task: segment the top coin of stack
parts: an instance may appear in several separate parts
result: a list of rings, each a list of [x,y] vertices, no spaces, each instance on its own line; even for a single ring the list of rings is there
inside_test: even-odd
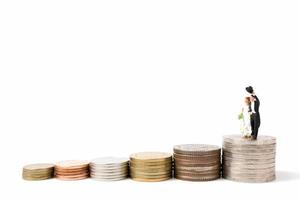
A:
[[[161,181],[169,179],[172,177],[172,155],[168,153],[156,152],[142,152],[140,153],[136,153],[131,155],[130,158],[130,175],[133,180],[149,182]]]
[[[177,145],[173,147],[174,152],[175,174],[175,178],[183,180],[194,181],[205,181],[217,179],[220,177],[220,165],[221,167],[220,159],[221,151],[220,147],[214,145],[196,144],[185,144],[181,145]]]
[[[23,167],[23,173],[22,175],[24,180],[42,180],[52,178],[54,174],[54,164],[42,163],[38,163],[40,164],[33,164],[27,165]]]
[[[88,161],[70,160],[66,160],[68,161],[63,161],[56,163],[55,168],[55,174],[56,178],[63,180],[79,180],[84,179],[89,177],[89,163]]]
[[[90,174],[91,178],[93,178],[97,180],[109,181],[113,181],[120,180],[127,178],[128,176],[129,159],[127,158],[113,157],[103,157],[92,160],[90,163]]]
[[[258,136],[257,140],[250,140],[243,138],[239,135],[227,135],[223,137],[223,177],[227,179],[243,182],[266,182],[271,181],[275,179],[275,167],[276,145],[276,138],[269,136],[264,136],[262,135]]]

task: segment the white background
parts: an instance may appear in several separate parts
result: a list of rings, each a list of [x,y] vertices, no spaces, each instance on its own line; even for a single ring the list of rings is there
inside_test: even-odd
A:
[[[72,0],[31,1],[0,0],[0,109],[1,199],[117,199],[154,199],[163,198],[174,199],[191,198],[195,199],[214,198],[236,199],[279,198],[299,199],[300,172],[299,167],[299,111],[300,23],[300,2],[296,0],[251,0],[167,1],[163,0],[81,1]],[[144,183],[128,180],[117,182],[101,182],[90,180],[71,182],[54,180],[35,182],[22,181],[22,165],[39,162],[54,162],[66,159],[90,159],[101,156],[128,156],[132,153],[142,151],[159,151],[172,152],[173,145],[184,143],[204,143],[221,145],[223,134],[239,134],[239,122],[236,117],[240,110],[245,92],[244,87],[252,84],[261,100],[261,112],[262,122],[259,134],[277,136],[277,181],[264,184],[248,184],[221,180],[209,182],[189,182],[174,180],[156,183]]]

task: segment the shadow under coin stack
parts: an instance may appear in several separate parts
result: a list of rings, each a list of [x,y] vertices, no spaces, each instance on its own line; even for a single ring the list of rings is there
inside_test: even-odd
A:
[[[89,177],[89,163],[88,161],[70,160],[66,160],[68,161],[63,161],[56,163],[55,168],[55,177],[62,180],[79,180],[84,179]]]
[[[128,158],[110,157],[101,157],[103,158],[98,158],[91,161],[90,164],[90,177],[96,180],[107,181],[115,181],[124,179],[128,177],[129,160]]]
[[[43,180],[53,178],[54,174],[54,165],[52,164],[44,163],[40,163],[38,164],[33,164],[27,165],[23,167],[23,171],[22,175],[24,180]]]
[[[276,138],[269,136],[258,136],[257,140],[250,140],[243,138],[239,135],[228,135],[223,137],[223,177],[227,179],[243,182],[267,182],[271,181],[275,179],[275,167],[276,145]]]
[[[205,181],[214,180],[220,178],[220,172],[221,162],[220,164],[221,151],[220,147],[214,145],[196,144],[185,144],[179,145],[174,146],[173,151],[174,149],[175,177],[177,179],[191,181]]]
[[[168,153],[156,152],[143,152],[139,153],[131,154],[130,159],[130,175],[133,180],[139,181],[152,182],[163,181],[171,178],[172,176],[172,155]]]

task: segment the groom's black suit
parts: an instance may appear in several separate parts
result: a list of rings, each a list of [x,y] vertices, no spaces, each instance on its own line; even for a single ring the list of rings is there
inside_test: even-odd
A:
[[[254,110],[255,112],[251,114],[251,127],[252,131],[251,135],[256,139],[258,134],[258,130],[260,126],[260,115],[259,110],[260,102],[257,96],[256,95],[252,95],[253,98],[255,99],[254,104]],[[252,111],[251,107],[250,105],[250,110]]]

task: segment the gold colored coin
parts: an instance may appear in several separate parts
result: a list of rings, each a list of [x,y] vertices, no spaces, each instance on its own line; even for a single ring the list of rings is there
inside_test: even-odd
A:
[[[148,178],[142,178],[136,177],[132,177],[131,176],[132,180],[144,182],[157,182],[164,181],[170,179],[172,178],[170,177],[156,178],[150,178],[152,179]]]
[[[142,152],[138,153],[132,154],[130,156],[130,160],[133,162],[137,162],[141,161],[148,162],[160,162],[168,161],[172,160],[172,155],[168,153],[158,152]]]
[[[52,178],[54,175],[54,166],[53,164],[45,163],[40,163],[36,164],[32,164],[24,166],[23,169],[22,176],[24,180],[42,180]]]

